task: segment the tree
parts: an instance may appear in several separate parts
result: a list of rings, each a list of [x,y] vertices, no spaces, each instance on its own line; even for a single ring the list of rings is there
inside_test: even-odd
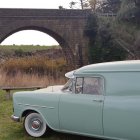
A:
[[[97,9],[101,6],[102,0],[89,0],[89,5],[91,9],[95,12],[96,10]]]
[[[64,7],[60,5],[59,7],[60,11],[61,9],[65,9],[66,8],[62,8]]]
[[[118,19],[121,20],[125,21],[129,22],[127,21],[139,24],[140,22],[140,1],[138,0],[123,0],[121,6],[120,10],[118,14]]]
[[[75,9],[79,8],[82,9],[91,9],[95,12],[97,8],[101,5],[102,0],[74,0],[76,1],[72,1],[68,4],[70,4],[70,8]]]
[[[76,1],[72,1],[68,4],[70,4],[70,8],[74,9],[74,8],[78,9],[78,8],[82,9],[86,9],[89,8],[89,0],[74,0]]]
[[[99,5],[98,9],[99,12],[108,13],[117,13],[119,11],[121,4],[121,0],[102,0],[102,2],[100,2],[100,7]]]
[[[76,4],[76,2],[72,1],[68,4],[70,4],[70,8],[73,9]]]

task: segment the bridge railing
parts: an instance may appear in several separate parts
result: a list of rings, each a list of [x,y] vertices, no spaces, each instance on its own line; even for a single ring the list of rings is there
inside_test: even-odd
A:
[[[99,16],[108,17],[116,17],[118,15],[115,13],[95,13]]]

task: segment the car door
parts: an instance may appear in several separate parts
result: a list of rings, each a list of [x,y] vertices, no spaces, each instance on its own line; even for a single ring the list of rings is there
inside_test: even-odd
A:
[[[102,117],[104,97],[103,94],[103,78],[99,77],[77,77],[74,85],[74,89],[75,89],[73,93],[65,93],[61,95],[59,105],[59,113],[60,129],[63,131],[67,131],[71,132],[87,134],[92,135],[101,135],[103,134]]]

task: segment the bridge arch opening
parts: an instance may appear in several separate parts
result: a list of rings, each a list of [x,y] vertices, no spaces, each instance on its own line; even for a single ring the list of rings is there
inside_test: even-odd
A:
[[[13,30],[9,32],[2,38],[1,37],[0,43],[4,42],[6,39],[7,38],[14,34],[19,32],[22,31],[32,30],[37,31],[44,33],[48,35],[58,42],[59,45],[62,49],[65,56],[66,60],[68,64],[72,64],[74,67],[74,57],[73,53],[68,44],[63,38],[62,36],[55,32],[49,29],[43,27],[33,26],[27,26],[19,28]]]
[[[50,46],[55,45],[59,46],[59,43],[53,38],[47,34],[39,31],[33,30],[21,30],[23,31],[19,31],[15,33],[14,33],[6,38],[1,44],[2,45],[31,45],[46,46]]]

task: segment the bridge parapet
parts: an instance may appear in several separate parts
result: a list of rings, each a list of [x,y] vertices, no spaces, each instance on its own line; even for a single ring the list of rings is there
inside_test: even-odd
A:
[[[51,18],[55,17],[55,18],[57,17],[62,18],[60,17],[71,18],[69,17],[78,18],[87,18],[88,16],[91,12],[91,10],[81,10],[65,9],[12,9],[4,8],[0,8],[0,17],[53,17]]]

